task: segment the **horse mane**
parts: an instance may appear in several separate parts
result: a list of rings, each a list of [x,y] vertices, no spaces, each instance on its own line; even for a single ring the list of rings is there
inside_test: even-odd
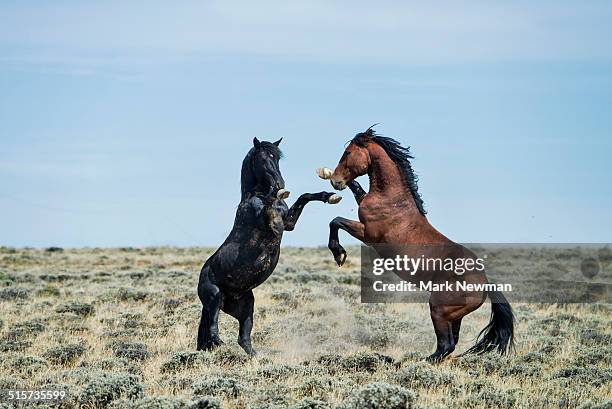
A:
[[[251,148],[243,160],[241,171],[241,200],[245,200],[255,192],[256,182],[253,167],[256,152],[263,150],[267,153],[282,158],[283,154],[279,147],[272,143],[263,140],[258,147]]]
[[[365,142],[366,138],[378,144],[387,154],[403,171],[404,178],[407,185],[410,190],[419,212],[423,215],[427,213],[424,207],[424,203],[420,193],[418,191],[418,176],[414,173],[409,159],[414,159],[410,152],[410,147],[403,147],[399,142],[392,138],[383,136],[375,133],[371,126],[367,131],[356,135],[352,140],[361,146],[365,146]]]

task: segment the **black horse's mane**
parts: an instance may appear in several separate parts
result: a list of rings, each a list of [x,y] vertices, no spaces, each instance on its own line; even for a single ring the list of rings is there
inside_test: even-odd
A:
[[[414,199],[416,205],[420,213],[424,215],[427,213],[424,207],[424,203],[418,189],[418,176],[414,173],[409,159],[414,159],[410,152],[410,147],[404,147],[397,141],[392,138],[383,136],[375,133],[371,126],[369,129],[362,133],[357,134],[352,141],[356,143],[360,146],[365,146],[368,139],[380,145],[387,154],[403,171],[405,181]]]
[[[255,180],[253,163],[257,152],[262,150],[279,158],[283,158],[283,154],[279,147],[273,143],[262,141],[258,146],[250,149],[243,161],[241,171],[241,188],[242,200],[246,199],[249,195],[253,193],[256,185],[256,180]]]

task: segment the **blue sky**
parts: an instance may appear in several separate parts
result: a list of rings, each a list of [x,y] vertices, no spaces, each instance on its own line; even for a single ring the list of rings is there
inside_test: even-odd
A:
[[[74,246],[219,245],[230,231],[239,197],[239,166],[254,136],[272,141],[284,136],[282,170],[294,200],[300,192],[332,189],[313,174],[317,166],[335,167],[348,138],[378,121],[378,131],[411,146],[430,222],[453,240],[467,242],[612,242],[612,186],[610,182],[612,145],[612,4],[601,1],[442,2],[435,7],[421,2],[314,2],[97,2],[47,1],[2,2],[0,10],[0,246]],[[296,230],[284,236],[286,245],[324,245],[327,240],[329,220],[338,215],[356,218],[356,204],[346,192],[344,201],[336,206],[313,203],[306,209]]]

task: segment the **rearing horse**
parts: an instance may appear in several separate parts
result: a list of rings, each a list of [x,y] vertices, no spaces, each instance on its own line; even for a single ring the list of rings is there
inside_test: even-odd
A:
[[[437,257],[456,259],[476,259],[475,255],[468,249],[453,242],[433,227],[426,218],[422,198],[418,192],[417,181],[410,163],[411,156],[408,148],[403,147],[394,139],[377,135],[371,127],[364,132],[359,133],[350,141],[333,173],[330,169],[322,168],[317,171],[321,178],[330,179],[333,187],[339,191],[349,186],[359,206],[359,221],[338,217],[330,222],[329,247],[338,265],[342,266],[346,259],[346,252],[339,242],[338,233],[340,228],[354,237],[378,250],[382,248],[381,256],[390,257],[400,254],[408,254],[414,258],[414,246],[420,246],[424,249],[434,247],[438,250]],[[437,350],[427,358],[430,362],[439,361],[454,351],[457,342],[463,317],[481,306],[488,295],[492,303],[492,312],[490,322],[482,331],[476,344],[466,352],[479,353],[495,350],[503,354],[513,345],[514,317],[511,307],[502,293],[497,291],[475,291],[465,292],[432,292],[429,299],[430,313],[437,340]],[[435,275],[419,272],[419,280],[455,280],[459,278],[452,272],[435,271]],[[488,283],[483,271],[467,273],[460,278],[468,283],[479,284]],[[366,174],[370,177],[370,190],[366,193],[355,179]],[[405,273],[395,272],[406,281],[414,278]]]
[[[197,350],[210,350],[222,344],[218,327],[219,311],[224,311],[239,321],[238,344],[250,355],[256,355],[251,343],[251,332],[253,324],[254,300],[253,289],[262,283],[271,275],[277,264],[280,254],[280,248],[283,232],[293,230],[306,204],[313,200],[334,204],[340,201],[341,197],[333,193],[326,192],[302,194],[290,209],[284,201],[290,194],[285,189],[285,183],[280,171],[279,163],[282,153],[279,147],[281,140],[274,142],[260,141],[254,138],[252,147],[243,160],[241,175],[241,200],[237,210],[233,228],[225,241],[205,263],[200,272],[198,287],[198,295],[202,304],[202,313],[198,331]]]

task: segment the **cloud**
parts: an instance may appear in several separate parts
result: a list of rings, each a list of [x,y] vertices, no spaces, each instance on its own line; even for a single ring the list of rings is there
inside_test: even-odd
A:
[[[3,6],[0,42],[4,62],[31,64],[33,60],[45,64],[132,66],[214,57],[254,55],[293,60],[340,63],[428,64],[513,61],[582,60],[609,60],[612,56],[610,20],[612,16],[612,6],[602,2],[439,2],[433,3],[384,1],[380,2],[311,0],[307,2],[263,1],[254,2],[242,1],[175,2],[21,2]]]

